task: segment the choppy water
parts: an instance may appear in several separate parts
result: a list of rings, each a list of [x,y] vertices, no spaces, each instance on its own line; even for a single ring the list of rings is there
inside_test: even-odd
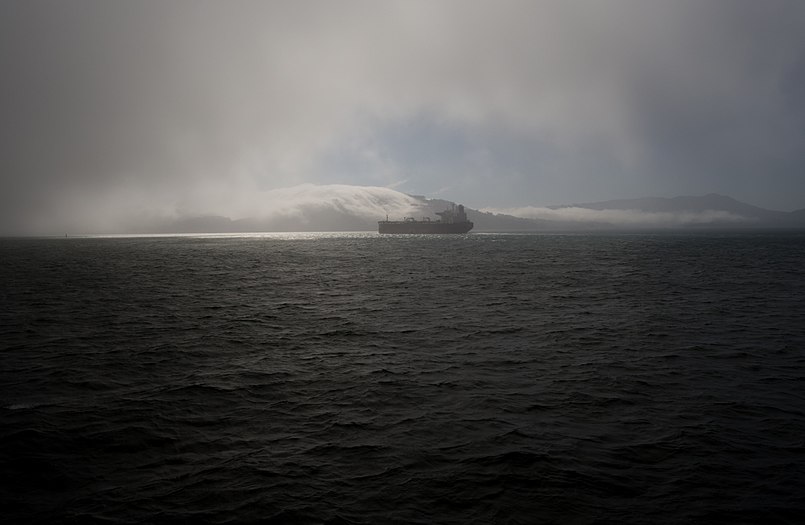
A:
[[[21,240],[0,240],[0,496],[6,521],[129,523],[153,522],[380,523],[796,523],[805,512],[805,233],[665,235],[555,235],[379,236],[371,234]]]

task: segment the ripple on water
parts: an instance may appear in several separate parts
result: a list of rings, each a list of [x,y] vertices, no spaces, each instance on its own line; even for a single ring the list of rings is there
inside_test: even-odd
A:
[[[1,240],[0,379],[0,462],[5,476],[0,493],[9,521],[217,522],[262,520],[271,523],[795,522],[803,512],[805,403],[799,392],[804,379],[805,237],[801,233],[757,235],[668,235],[477,235],[432,238],[337,235],[21,240]]]

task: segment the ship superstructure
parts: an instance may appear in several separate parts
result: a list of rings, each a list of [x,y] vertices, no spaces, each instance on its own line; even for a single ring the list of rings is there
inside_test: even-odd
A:
[[[473,222],[469,221],[463,205],[454,206],[452,208],[437,213],[441,218],[437,220],[432,220],[426,217],[421,220],[407,217],[400,221],[391,221],[386,218],[386,220],[378,222],[378,232],[385,234],[461,234],[469,232],[474,226]]]

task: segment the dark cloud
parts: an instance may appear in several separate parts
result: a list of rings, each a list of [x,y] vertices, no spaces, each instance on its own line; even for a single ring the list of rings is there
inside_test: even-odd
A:
[[[5,1],[0,8],[0,109],[0,175],[3,187],[0,218],[5,231],[41,223],[42,227],[126,220],[131,214],[204,212],[240,215],[260,207],[260,192],[307,182],[391,185],[414,193],[435,192],[479,206],[519,206],[624,197],[722,192],[761,205],[788,209],[804,206],[805,70],[805,4],[798,1],[595,1],[295,2],[205,1],[129,2]]]

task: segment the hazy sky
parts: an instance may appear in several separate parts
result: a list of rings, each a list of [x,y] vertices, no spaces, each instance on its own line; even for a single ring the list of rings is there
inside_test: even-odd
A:
[[[0,218],[5,229],[38,221],[100,220],[137,214],[182,213],[246,214],[261,206],[260,192],[307,183],[374,185],[463,202],[473,207],[520,207],[632,197],[724,193],[757,205],[785,210],[805,207],[805,2],[776,0],[346,1],[66,1],[0,1],[0,178]]]

